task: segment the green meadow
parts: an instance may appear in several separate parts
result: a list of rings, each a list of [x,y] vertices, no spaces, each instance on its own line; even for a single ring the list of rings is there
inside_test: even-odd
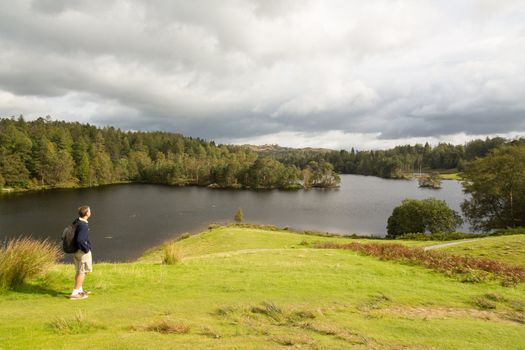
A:
[[[514,264],[525,266],[525,234],[518,235],[488,237],[464,244],[443,248],[443,251],[458,255],[465,255],[488,258]]]
[[[448,276],[422,267],[381,260],[345,250],[314,248],[316,242],[349,242],[349,238],[312,236],[280,230],[268,230],[246,227],[217,227],[174,243],[180,261],[172,265],[162,264],[163,252],[162,248],[151,250],[136,262],[121,264],[95,264],[93,273],[87,276],[84,288],[92,292],[88,299],[71,301],[66,298],[71,288],[74,271],[73,265],[56,265],[46,276],[0,295],[0,349],[452,349],[525,349],[525,286],[504,287],[495,279],[476,283],[464,283],[454,276]],[[522,264],[525,235],[487,238],[442,249],[458,254],[480,251],[493,251],[485,243],[500,247],[518,247],[519,261],[507,256],[503,260]],[[412,246],[434,245],[442,242],[395,241]]]

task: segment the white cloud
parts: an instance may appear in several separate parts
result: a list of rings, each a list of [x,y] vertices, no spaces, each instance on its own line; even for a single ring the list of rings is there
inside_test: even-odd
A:
[[[477,135],[467,135],[463,133],[456,134],[437,137],[415,137],[392,139],[382,139],[380,133],[347,133],[340,130],[334,130],[325,132],[281,132],[273,134],[263,135],[251,138],[240,138],[232,140],[217,140],[223,143],[230,142],[237,145],[270,145],[277,144],[283,147],[302,148],[309,148],[344,149],[349,150],[353,148],[357,150],[375,150],[392,148],[396,146],[403,145],[425,144],[427,142],[434,147],[439,143],[450,143],[456,145],[460,145],[476,139],[488,137],[494,137],[499,136],[510,140],[522,137],[525,137],[525,132],[515,132],[503,134]]]
[[[329,144],[335,148],[346,147],[348,134],[369,146],[428,138],[438,140],[455,135],[490,135],[525,131],[525,4],[521,1],[395,1],[380,0],[364,2],[341,0],[230,0],[218,2],[209,0],[144,2],[132,0],[90,1],[26,0],[14,2],[0,12],[0,111],[3,115],[24,114],[30,118],[49,114],[59,119],[88,121],[104,125],[111,124],[127,129],[164,129],[212,139],[233,140],[283,137],[275,143],[288,143],[291,135],[307,135],[320,145]]]

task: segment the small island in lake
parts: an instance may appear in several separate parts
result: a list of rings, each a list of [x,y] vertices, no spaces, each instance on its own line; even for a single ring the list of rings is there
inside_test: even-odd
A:
[[[437,173],[433,173],[431,174],[423,175],[417,177],[419,185],[419,187],[425,188],[440,189],[441,187],[441,182],[442,182],[439,174]]]

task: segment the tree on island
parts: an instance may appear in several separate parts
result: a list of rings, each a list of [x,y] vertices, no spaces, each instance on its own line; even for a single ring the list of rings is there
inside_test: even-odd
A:
[[[242,208],[238,208],[238,209],[235,214],[234,218],[235,222],[240,223],[244,220],[244,216]]]
[[[432,198],[422,200],[406,199],[398,206],[394,209],[392,215],[389,217],[387,227],[387,237],[392,238],[407,233],[424,233],[428,232],[433,233],[452,232],[464,222],[457,212],[449,208],[445,201]]]
[[[310,161],[303,171],[303,183],[305,188],[314,187],[337,187],[340,183],[340,178],[338,174],[334,172],[333,165],[328,162],[321,160],[320,162]]]
[[[439,173],[435,172],[432,173],[427,175],[421,176],[418,179],[419,187],[437,189],[441,188],[441,179]]]
[[[499,228],[516,227],[525,226],[525,145],[518,144],[503,146],[493,150],[484,158],[479,158],[473,161],[466,163],[463,175],[463,182],[464,192],[470,196],[463,202],[462,207],[464,214],[475,229],[486,231]]]

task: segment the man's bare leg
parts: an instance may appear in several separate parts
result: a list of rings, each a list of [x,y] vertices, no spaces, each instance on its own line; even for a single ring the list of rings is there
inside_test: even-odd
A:
[[[85,273],[77,272],[75,276],[75,288],[76,290],[80,290],[82,287],[85,276]]]

